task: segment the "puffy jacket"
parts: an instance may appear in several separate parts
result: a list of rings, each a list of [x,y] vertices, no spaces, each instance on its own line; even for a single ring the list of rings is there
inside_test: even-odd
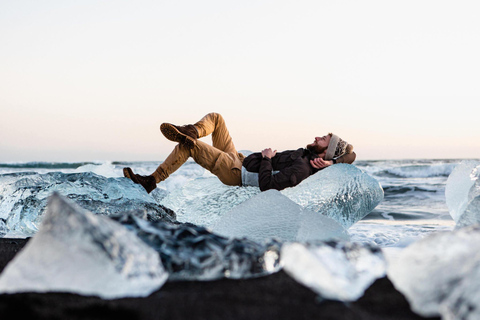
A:
[[[300,149],[286,151],[278,153],[271,159],[262,157],[261,153],[254,153],[245,158],[242,165],[250,172],[259,172],[259,186],[261,191],[265,191],[271,189],[282,190],[286,188],[295,186],[308,177],[322,169],[316,169],[311,166],[310,161],[319,156],[305,148],[298,148]],[[355,152],[338,158],[336,162],[342,162],[353,163],[356,157]],[[280,171],[273,175],[272,171]]]

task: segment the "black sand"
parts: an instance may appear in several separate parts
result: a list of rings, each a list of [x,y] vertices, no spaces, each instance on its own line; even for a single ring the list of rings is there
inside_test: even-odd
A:
[[[145,298],[134,298],[111,300],[103,300],[97,297],[88,297],[66,293],[28,293],[5,295],[0,295],[0,311],[1,319],[169,319],[337,319],[424,319],[411,312],[407,301],[393,286],[387,278],[378,279],[358,301],[348,304],[335,301],[319,300],[316,294],[296,282],[282,271],[267,277],[247,280],[223,280],[204,282],[195,281],[175,282],[168,282],[158,291]],[[0,239],[0,272],[28,240],[24,239]]]

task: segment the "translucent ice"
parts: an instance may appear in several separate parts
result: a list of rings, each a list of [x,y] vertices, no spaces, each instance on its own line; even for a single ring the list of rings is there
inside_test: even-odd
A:
[[[7,228],[5,223],[3,219],[0,219],[0,238],[1,238],[5,236],[7,232]]]
[[[110,217],[121,223],[158,252],[166,269],[170,273],[169,280],[213,280],[223,278],[243,279],[262,276],[277,272],[280,268],[280,243],[274,240],[259,243],[246,239],[229,239],[210,232],[206,228],[187,223],[179,223],[173,224],[161,221],[147,221],[136,215],[129,214]]]
[[[104,216],[93,214],[79,207],[55,193],[49,199],[47,211],[39,230],[22,251],[9,263],[0,277],[0,293],[29,292],[71,292],[84,295],[95,295],[107,299],[126,297],[140,297],[148,295],[162,286],[168,277],[161,263],[158,253],[121,225]]]
[[[439,232],[414,243],[402,251],[388,269],[388,275],[397,289],[405,295],[413,310],[423,316],[429,317],[441,315],[443,319],[480,319],[480,225],[461,228],[450,232]]]
[[[383,200],[383,190],[378,181],[371,176],[352,165],[344,164],[337,164],[318,172],[303,181],[299,185],[280,191],[288,198],[305,208],[332,218],[347,228],[364,217]],[[208,227],[212,227],[221,216],[243,202],[261,192],[258,187],[232,187],[223,185],[216,177],[196,179],[187,183],[183,187],[173,191],[162,200],[161,204],[176,211],[178,221],[189,222]]]
[[[283,190],[282,193],[292,200],[305,208],[325,215],[339,222],[343,227],[348,228],[371,212],[383,199],[384,193],[380,184],[376,179],[353,165],[347,164],[335,164],[311,176],[303,181],[296,187]]]
[[[215,177],[201,177],[188,182],[180,188],[171,191],[160,203],[166,207],[172,209],[176,213],[178,222],[188,222],[207,227],[211,227],[225,213],[229,211],[239,204],[261,192],[258,187],[237,187],[227,186],[221,183],[219,179]]]
[[[366,289],[377,279],[383,277],[386,272],[386,261],[380,249],[374,246],[345,242],[325,242],[327,243],[307,244],[294,243],[283,245],[281,253],[281,264],[286,272],[300,283],[310,288],[324,298],[343,301],[354,301],[361,297]]]
[[[303,208],[276,190],[269,190],[256,195],[248,200],[239,205],[221,217],[213,227],[213,231],[222,235],[239,238],[246,237],[255,241],[263,241],[267,238],[276,238],[282,241],[293,241],[324,240],[334,238],[348,239],[348,235],[343,227],[336,221],[320,214]]]
[[[448,178],[445,191],[446,200],[449,211],[450,214],[456,223],[456,227],[460,227],[480,223],[480,161],[469,160],[461,162],[453,171]]]
[[[44,214],[48,197],[53,192],[57,192],[73,200],[82,207],[95,213],[108,215],[131,210],[144,210],[154,219],[169,219],[175,215],[172,211],[159,205],[152,196],[148,195],[142,187],[125,178],[108,178],[88,172],[84,173],[68,173],[54,172],[41,174],[31,173],[16,173],[0,175],[0,234],[2,227],[2,219],[5,225],[4,233],[9,233],[21,237],[32,236],[36,232]]]

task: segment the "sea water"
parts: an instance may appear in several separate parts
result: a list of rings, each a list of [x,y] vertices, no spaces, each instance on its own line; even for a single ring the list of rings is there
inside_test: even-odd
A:
[[[361,160],[354,163],[356,167],[375,177],[381,184],[385,192],[384,200],[367,216],[348,229],[352,242],[372,244],[385,248],[403,248],[415,241],[433,232],[453,230],[455,224],[449,213],[445,198],[445,188],[447,179],[453,169],[463,160],[459,159],[437,160],[420,159],[416,160]],[[127,166],[131,167],[135,173],[146,175],[151,174],[161,162],[148,161],[150,162],[83,162],[69,163],[47,162],[9,163],[0,163],[0,175],[15,172],[32,172],[43,173],[59,171],[65,173],[92,172],[109,178],[114,177],[123,177],[122,169]],[[157,194],[166,194],[192,180],[201,177],[212,177],[213,175],[192,161],[188,162],[166,180],[157,185],[162,192]],[[188,222],[188,215],[181,219]]]

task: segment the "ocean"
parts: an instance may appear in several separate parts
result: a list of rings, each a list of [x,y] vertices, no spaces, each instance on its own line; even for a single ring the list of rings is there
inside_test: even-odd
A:
[[[449,214],[445,199],[445,188],[448,177],[455,167],[462,159],[435,160],[431,159],[418,159],[414,160],[364,160],[356,161],[354,165],[377,179],[383,188],[385,193],[384,200],[366,217],[348,229],[352,242],[369,243],[384,248],[402,248],[432,232],[453,230],[455,223]],[[65,173],[92,172],[107,177],[122,177],[122,168],[129,166],[137,173],[145,175],[152,173],[161,162],[38,162],[16,163],[0,163],[0,175],[15,172],[31,172],[44,173],[58,171]],[[213,175],[192,161],[189,161],[165,181],[158,184],[158,188],[162,189],[168,192],[176,188],[180,188],[187,182],[199,177],[207,177]],[[188,216],[182,219],[188,222]]]

